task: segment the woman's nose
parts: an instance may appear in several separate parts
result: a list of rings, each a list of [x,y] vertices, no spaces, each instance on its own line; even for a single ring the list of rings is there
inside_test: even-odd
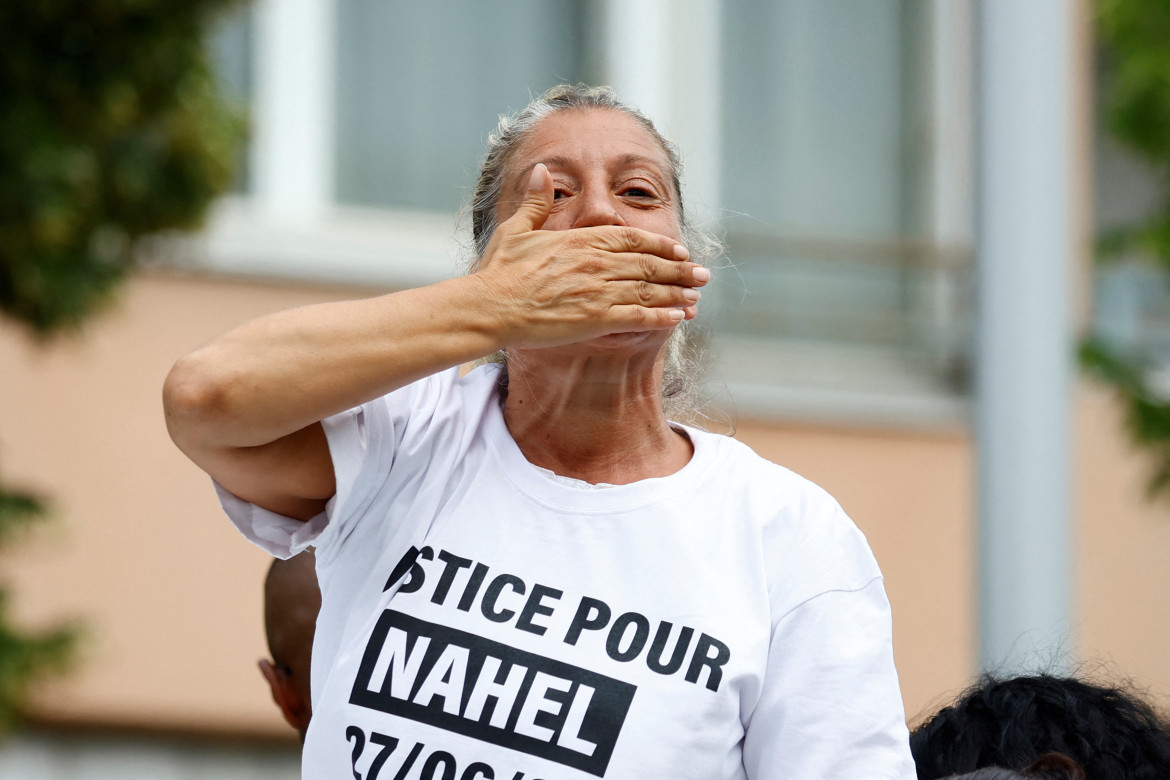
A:
[[[619,212],[618,205],[607,192],[594,192],[581,193],[577,198],[577,212],[574,216],[573,227],[589,227],[605,225],[613,225],[624,226],[626,222]]]

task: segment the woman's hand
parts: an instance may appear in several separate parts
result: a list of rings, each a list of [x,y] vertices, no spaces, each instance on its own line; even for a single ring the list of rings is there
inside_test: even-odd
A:
[[[548,347],[615,333],[669,328],[695,316],[699,290],[711,278],[708,270],[688,261],[689,251],[673,238],[626,226],[601,226],[553,231],[541,230],[553,206],[553,181],[544,164],[534,166],[524,198],[515,214],[498,227],[475,275],[501,326],[501,339],[507,347]]]

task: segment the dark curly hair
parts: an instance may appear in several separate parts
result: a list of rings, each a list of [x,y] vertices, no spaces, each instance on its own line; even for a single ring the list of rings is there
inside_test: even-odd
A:
[[[946,780],[1086,780],[1086,776],[1080,766],[1070,758],[1060,753],[1047,753],[1026,768],[1020,771],[998,767],[985,767],[966,774],[949,776]]]
[[[1080,680],[1043,674],[1005,679],[985,676],[954,703],[940,711],[912,732],[910,741],[919,780],[935,780],[989,766],[1018,770],[1028,767],[1045,753],[1058,752],[1071,758],[1083,768],[1086,780],[1165,780],[1170,777],[1170,729],[1149,704],[1127,690],[1096,685]]]

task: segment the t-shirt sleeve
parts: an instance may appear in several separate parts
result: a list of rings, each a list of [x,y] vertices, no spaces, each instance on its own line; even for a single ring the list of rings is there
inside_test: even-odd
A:
[[[916,777],[893,654],[891,612],[880,570],[864,535],[828,493],[796,477],[786,485],[784,507],[765,529],[763,550],[768,559],[772,624],[764,675],[752,711],[745,720],[744,765],[751,780],[809,779],[912,780]]]
[[[916,777],[893,659],[889,606],[880,576],[857,590],[824,592],[794,608],[777,622],[771,639],[764,687],[745,734],[743,758],[748,777],[754,780],[822,780],[827,777],[836,780],[912,780]]]
[[[329,508],[308,521],[302,521],[275,513],[241,499],[213,480],[213,484],[221,506],[232,523],[244,537],[274,557],[288,559],[312,545],[327,525]]]
[[[434,416],[436,406],[450,396],[450,386],[458,380],[457,368],[424,379],[384,396],[322,420],[335,472],[336,491],[323,512],[306,522],[277,514],[240,499],[217,483],[215,487],[221,505],[235,527],[249,540],[275,557],[288,558],[311,546],[317,547],[319,561],[329,553],[321,548],[343,540],[352,529],[352,524],[383,482],[393,465],[396,453],[413,419],[428,420]]]

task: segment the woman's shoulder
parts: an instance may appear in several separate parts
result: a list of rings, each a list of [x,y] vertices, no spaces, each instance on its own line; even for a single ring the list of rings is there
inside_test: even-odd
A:
[[[839,505],[829,492],[813,481],[785,466],[763,457],[747,444],[731,436],[688,427],[687,431],[698,449],[704,450],[716,472],[716,478],[739,489],[770,496],[777,506],[799,505],[831,512],[839,510]]]
[[[878,574],[865,536],[835,498],[822,486],[786,467],[764,458],[746,444],[731,437],[699,431],[696,435],[696,446],[706,448],[713,457],[708,490],[717,490],[727,518],[757,540],[764,555],[778,567],[815,568],[842,571],[842,561],[851,561],[855,566],[844,568],[862,573],[860,580],[867,580]]]

